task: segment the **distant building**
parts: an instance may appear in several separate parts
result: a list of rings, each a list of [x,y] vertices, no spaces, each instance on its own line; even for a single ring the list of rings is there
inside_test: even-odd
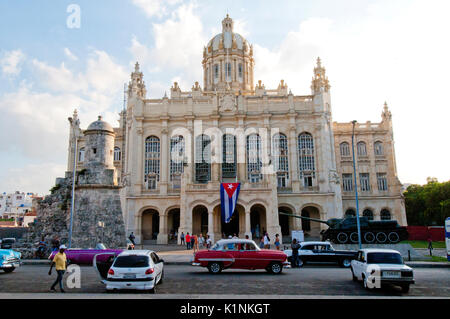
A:
[[[13,193],[9,193],[3,192],[0,196],[0,218],[5,219],[9,219],[13,218],[15,223],[20,227],[23,223],[25,214],[26,214],[32,211],[32,204],[33,198],[38,197],[33,193],[26,193],[18,191]]]

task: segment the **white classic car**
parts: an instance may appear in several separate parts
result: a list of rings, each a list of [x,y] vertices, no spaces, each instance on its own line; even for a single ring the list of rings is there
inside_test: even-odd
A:
[[[355,281],[362,280],[363,284],[366,289],[381,288],[381,285],[388,284],[396,285],[401,287],[403,293],[408,293],[411,284],[414,284],[413,270],[404,264],[401,254],[397,250],[383,249],[373,249],[362,249],[358,251],[357,259],[351,261],[352,279]]]

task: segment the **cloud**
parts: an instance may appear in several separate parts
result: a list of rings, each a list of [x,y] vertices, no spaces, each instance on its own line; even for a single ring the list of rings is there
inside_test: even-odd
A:
[[[167,14],[170,7],[171,7],[183,1],[181,0],[132,0],[133,4],[142,9],[147,16],[150,17],[156,16],[157,17],[161,17]]]
[[[71,60],[76,61],[78,61],[78,57],[73,54],[68,48],[64,48],[64,52],[67,57]]]
[[[21,71],[20,64],[24,61],[25,57],[25,56],[21,50],[15,50],[13,51],[8,51],[4,53],[2,58],[0,58],[0,69],[1,67],[3,73],[7,75],[15,76],[18,75]]]
[[[32,164],[24,165],[23,167],[6,169],[2,173],[0,180],[0,188],[2,192],[6,192],[8,193],[20,190],[26,192],[34,192],[40,195],[44,195],[49,193],[49,189],[54,185],[56,177],[64,177],[64,173],[66,169],[66,166],[56,162],[50,162],[48,163]]]

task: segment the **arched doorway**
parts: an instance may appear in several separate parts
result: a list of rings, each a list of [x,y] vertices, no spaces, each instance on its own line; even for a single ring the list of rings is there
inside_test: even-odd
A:
[[[201,205],[198,205],[193,208],[192,213],[192,233],[198,235],[201,233],[205,237],[208,231],[208,210],[205,206]]]
[[[177,243],[177,236],[175,236],[175,232],[178,233],[178,229],[180,225],[180,209],[178,208],[174,208],[168,211],[168,226],[167,224],[168,229],[169,243]]]
[[[318,222],[302,219],[302,228],[304,232],[305,238],[305,240],[320,240],[320,229],[321,231],[320,225],[322,225]],[[303,207],[301,214],[302,216],[311,218],[320,219],[320,214],[319,209],[313,206],[308,206],[304,208]]]
[[[241,237],[245,231],[245,209],[241,205],[237,204],[235,210],[229,223],[225,223],[221,214],[221,210],[220,205],[218,209],[220,220],[220,234],[221,238],[223,237],[227,238],[235,235]]]
[[[280,224],[283,243],[290,243],[291,241],[291,230],[293,230],[293,219],[296,217],[292,217],[281,214],[279,214],[279,224]],[[279,213],[294,214],[291,208],[287,207],[279,207],[278,212],[279,210]]]
[[[142,223],[141,227],[142,231],[142,239],[143,241],[150,240],[156,240],[159,232],[159,214],[157,210],[153,209],[148,209],[143,212],[142,217]]]
[[[259,238],[263,236],[264,232],[267,231],[266,216],[266,210],[264,206],[260,204],[256,204],[251,207],[250,214],[250,219],[252,236],[253,240],[254,240],[258,243]]]

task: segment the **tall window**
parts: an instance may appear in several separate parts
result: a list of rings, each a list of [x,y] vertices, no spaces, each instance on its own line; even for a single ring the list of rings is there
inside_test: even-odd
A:
[[[381,191],[386,191],[388,190],[387,175],[386,173],[377,173],[377,178],[378,190]]]
[[[350,156],[350,151],[349,144],[346,142],[344,142],[340,144],[340,153],[342,157],[349,156]]]
[[[222,161],[222,178],[235,178],[236,176],[236,138],[234,135],[228,134],[224,134],[222,138],[222,152],[223,156]]]
[[[225,62],[226,72],[226,80],[227,82],[231,82],[232,81],[231,74],[231,63],[227,62],[226,64]]]
[[[241,81],[243,77],[243,67],[242,63],[239,63],[238,66],[238,76]]]
[[[79,162],[84,162],[85,158],[85,149],[84,147],[79,150],[78,159]]]
[[[219,66],[220,65],[216,64],[214,66],[214,78],[217,79],[219,78]]]
[[[211,141],[209,136],[203,134],[196,137],[195,154],[195,178],[196,182],[201,183],[207,183],[211,178]]]
[[[114,161],[120,161],[121,159],[121,151],[119,147],[115,147],[114,150]]]
[[[358,156],[367,156],[367,154],[366,143],[364,142],[358,142],[357,145],[357,152]]]
[[[342,175],[343,187],[343,191],[347,191],[348,192],[353,191],[353,178],[352,174],[344,174]]]
[[[272,152],[274,168],[277,174],[277,184],[278,188],[283,188],[287,187],[287,184],[289,177],[288,148],[288,141],[286,135],[281,133],[273,135],[272,144]]]
[[[159,181],[160,167],[160,141],[158,137],[154,136],[151,136],[146,139],[145,144],[145,174],[144,179],[147,185],[147,189],[157,189],[157,181]]]
[[[170,179],[173,183],[174,188],[178,188],[181,187],[181,174],[183,173],[184,169],[185,144],[183,136],[175,136],[171,138],[170,143]]]
[[[391,219],[391,215],[390,211],[386,209],[382,209],[380,215],[381,220],[389,220]]]
[[[384,155],[383,154],[383,146],[382,142],[378,141],[374,143],[374,147],[375,155],[380,156]]]
[[[259,182],[262,178],[261,170],[262,166],[261,155],[261,143],[260,136],[256,134],[252,134],[247,137],[247,168],[248,178],[251,183],[255,183]]]
[[[372,220],[374,219],[373,212],[369,209],[365,209],[363,212],[363,216],[369,218],[367,219]]]
[[[302,179],[304,187],[313,187],[313,180],[315,177],[315,169],[314,148],[314,144],[312,135],[308,133],[301,133],[298,138],[298,147],[299,163],[300,179]]]
[[[370,191],[370,184],[369,173],[360,173],[360,185],[361,191]]]

